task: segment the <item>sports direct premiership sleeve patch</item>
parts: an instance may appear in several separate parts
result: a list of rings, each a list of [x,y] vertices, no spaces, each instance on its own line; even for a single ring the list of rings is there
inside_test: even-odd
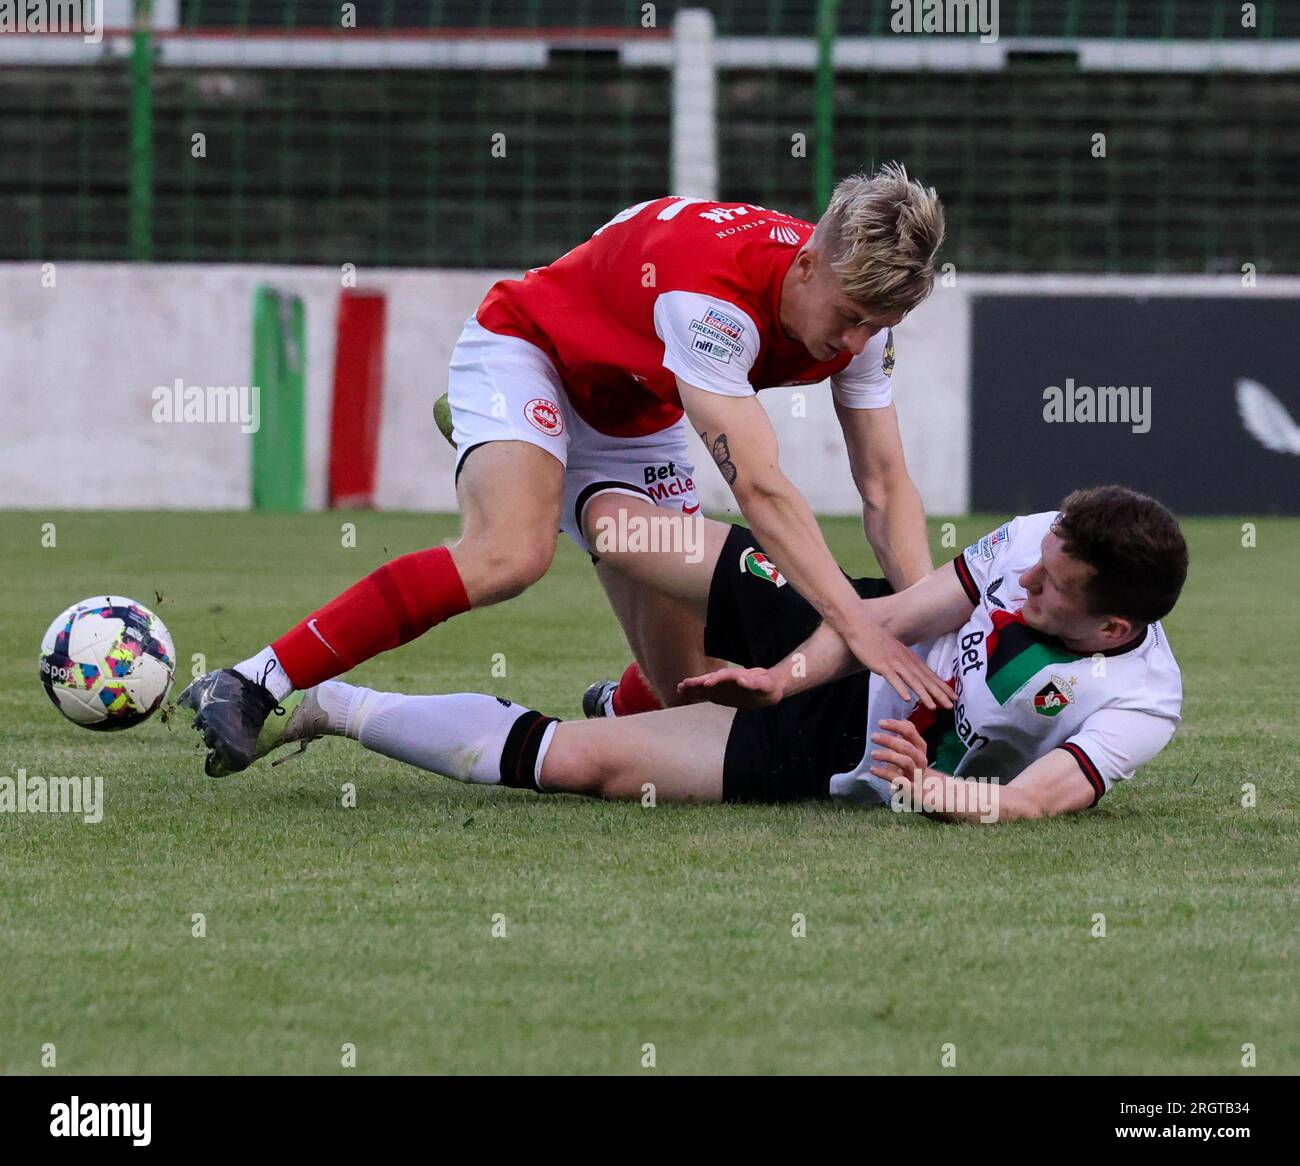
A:
[[[983,537],[974,544],[966,548],[965,555],[969,561],[978,561],[984,563],[992,563],[998,552],[1009,540],[1009,524],[1004,524]]]
[[[975,603],[979,603],[984,590],[995,573],[1002,569],[996,565],[1023,527],[1024,518],[1016,518],[1000,526],[966,548],[955,560],[955,568],[968,597]]]
[[[669,291],[661,294],[654,304],[654,329],[664,345],[663,366],[689,385],[725,395],[748,396],[755,392],[747,377],[759,350],[757,327],[746,312],[724,301],[697,292]]]
[[[689,325],[690,331],[695,334],[692,344],[693,349],[721,363],[729,364],[733,356],[740,357],[744,352],[744,345],[739,341],[745,330],[745,325],[733,317],[714,308],[709,308],[701,318],[692,319]]]

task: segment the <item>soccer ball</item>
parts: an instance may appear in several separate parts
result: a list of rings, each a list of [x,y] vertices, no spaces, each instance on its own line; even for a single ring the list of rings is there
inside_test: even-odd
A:
[[[92,597],[70,607],[53,621],[42,640],[39,671],[44,688],[54,705],[72,722],[90,729],[111,731],[128,728],[143,722],[160,706],[171,685],[176,659],[171,636],[159,618],[137,602],[120,596]]]

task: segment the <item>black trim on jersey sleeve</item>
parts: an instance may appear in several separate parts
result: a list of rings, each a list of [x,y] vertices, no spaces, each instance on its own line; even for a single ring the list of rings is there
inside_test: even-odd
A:
[[[969,600],[975,605],[979,604],[981,597],[980,590],[974,579],[966,560],[963,551],[952,562],[959,580]]]
[[[1106,791],[1106,786],[1097,768],[1085,751],[1075,743],[1067,742],[1058,747],[1069,753],[1078,763],[1084,775],[1094,790],[1094,798],[1089,808],[1096,805]]]

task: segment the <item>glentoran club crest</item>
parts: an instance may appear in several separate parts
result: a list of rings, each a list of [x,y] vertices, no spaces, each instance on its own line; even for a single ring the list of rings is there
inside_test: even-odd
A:
[[[787,581],[767,556],[756,548],[750,547],[743,552],[740,561],[740,569],[742,573],[747,572],[761,579],[773,583],[778,587],[784,586]]]
[[[1048,683],[1034,695],[1032,703],[1035,712],[1043,716],[1054,717],[1075,699],[1071,685],[1063,678],[1053,675]]]

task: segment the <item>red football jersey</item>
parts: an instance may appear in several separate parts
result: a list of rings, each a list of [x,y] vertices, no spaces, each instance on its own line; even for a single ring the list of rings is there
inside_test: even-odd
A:
[[[778,323],[781,288],[790,264],[813,231],[813,224],[751,204],[711,202],[674,196],[650,200],[622,211],[586,241],[547,266],[530,270],[522,279],[501,280],[490,289],[475,315],[484,329],[530,341],[550,355],[577,413],[595,429],[613,436],[641,436],[672,425],[682,414],[676,378],[708,391],[744,396],[771,386],[818,382],[829,376],[838,399],[852,407],[879,407],[891,403],[892,334],[879,333],[857,357],[846,352],[829,361],[816,361],[802,344],[786,336]]]

